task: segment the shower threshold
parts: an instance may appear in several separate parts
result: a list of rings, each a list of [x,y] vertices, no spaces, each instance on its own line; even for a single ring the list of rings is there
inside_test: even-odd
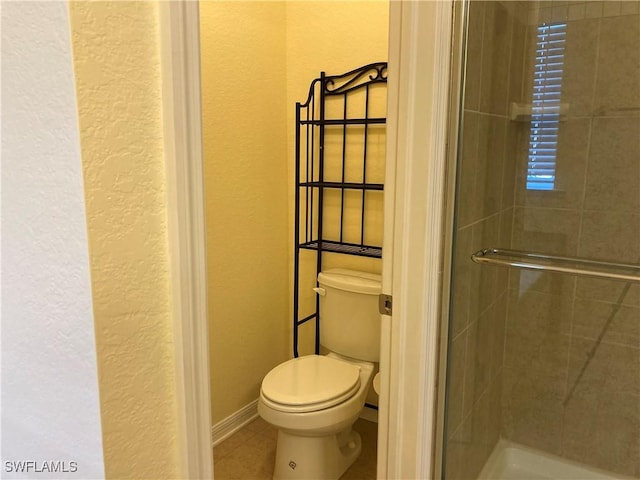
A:
[[[501,439],[497,444],[480,474],[478,480],[586,480],[633,480],[632,477],[623,476],[594,468],[521,445]]]

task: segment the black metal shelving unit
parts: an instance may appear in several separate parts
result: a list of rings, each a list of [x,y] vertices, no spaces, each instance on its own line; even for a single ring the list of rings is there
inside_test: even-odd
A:
[[[387,77],[387,62],[380,62],[367,65],[340,75],[327,75],[323,72],[311,83],[307,100],[296,104],[295,201],[294,254],[293,349],[295,357],[298,357],[298,328],[306,322],[315,321],[315,354],[320,353],[319,298],[315,302],[315,311],[305,315],[300,313],[300,255],[302,250],[316,251],[316,277],[322,268],[323,254],[329,253],[381,258],[382,246],[365,244],[366,196],[368,192],[383,192],[383,183],[371,183],[367,181],[367,151],[370,126],[380,127],[386,125],[386,117],[370,116],[372,95],[375,89],[386,89]],[[361,219],[359,229],[359,239],[345,238],[345,192],[358,192],[361,196]],[[362,154],[359,158],[362,182],[346,181],[347,162],[352,169],[353,159],[347,159],[348,142],[360,142]],[[325,219],[326,190],[340,191],[339,218]],[[341,134],[341,153],[328,154],[326,147],[326,136],[328,127],[335,134]],[[336,234],[330,237],[326,234],[324,222],[329,221],[339,222]],[[334,171],[342,171],[339,179],[326,180],[325,171],[330,164]],[[351,118],[349,113],[355,110],[359,112]],[[350,136],[354,128],[359,130]]]

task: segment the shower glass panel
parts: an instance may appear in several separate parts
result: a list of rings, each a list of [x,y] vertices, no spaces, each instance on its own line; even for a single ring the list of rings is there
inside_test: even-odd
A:
[[[463,75],[459,128],[448,345],[443,471],[445,479],[640,478],[640,272],[640,94],[640,1],[473,1],[457,4],[464,22]],[[562,265],[593,272],[564,271]],[[618,272],[617,279],[607,278],[610,271]],[[471,261],[474,252],[482,264]]]

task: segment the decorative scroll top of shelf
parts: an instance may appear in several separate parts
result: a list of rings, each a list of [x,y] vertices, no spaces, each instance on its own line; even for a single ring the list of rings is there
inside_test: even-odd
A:
[[[348,92],[362,87],[368,84],[377,83],[387,83],[387,62],[380,62],[367,65],[343,74],[335,76],[328,76],[324,77],[324,87],[326,95],[331,95],[344,94]]]
[[[633,282],[640,282],[640,265],[616,263],[582,258],[557,256],[538,253],[496,248],[487,248],[474,253],[470,258],[475,262],[481,264],[487,264],[561,273]]]
[[[376,258],[381,258],[382,252],[381,247],[335,242],[325,240],[321,242],[321,248],[323,252],[339,253]],[[318,250],[318,241],[312,241],[298,245],[302,248],[310,250]]]
[[[340,75],[325,76],[323,71],[321,78],[314,79],[311,83],[306,101],[299,106],[305,108],[309,107],[312,103],[316,90],[316,86],[320,83],[320,88],[324,89],[323,93],[327,96],[338,95],[345,95],[350,92],[365,87],[372,84],[383,83],[387,83],[387,62],[376,62]]]

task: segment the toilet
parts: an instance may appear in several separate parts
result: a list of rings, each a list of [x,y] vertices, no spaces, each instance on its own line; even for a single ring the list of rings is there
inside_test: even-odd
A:
[[[381,279],[379,275],[343,269],[331,269],[319,273],[316,291],[320,298],[321,345],[330,352],[326,355],[310,355],[292,359],[275,367],[263,378],[258,405],[259,416],[278,429],[277,447],[273,480],[305,479],[324,480],[337,480],[361,453],[361,436],[351,428],[362,412],[367,394],[373,378],[374,362],[379,362],[380,336],[380,315],[378,311],[378,296],[381,292]]]

